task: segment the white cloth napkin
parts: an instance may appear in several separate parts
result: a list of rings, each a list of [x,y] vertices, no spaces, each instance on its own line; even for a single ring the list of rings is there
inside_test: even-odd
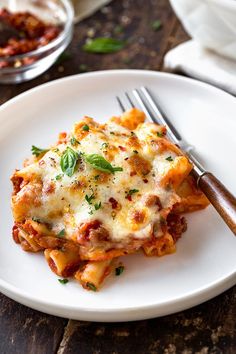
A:
[[[81,21],[83,19],[91,15],[100,8],[105,5],[109,3],[112,0],[71,0],[74,7],[75,13],[75,22]]]
[[[236,61],[222,57],[210,50],[204,48],[194,40],[190,40],[174,48],[167,53],[164,59],[164,67],[171,71],[180,71],[190,76],[212,84],[225,90],[236,96]]]

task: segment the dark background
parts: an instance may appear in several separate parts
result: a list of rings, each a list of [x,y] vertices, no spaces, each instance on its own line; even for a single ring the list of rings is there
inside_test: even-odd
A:
[[[67,353],[92,354],[154,354],[158,353],[171,354],[181,353],[186,354],[198,353],[205,354],[236,353],[236,286],[216,298],[192,309],[173,315],[151,320],[127,323],[94,323],[69,320],[47,315],[30,309],[15,302],[0,294],[0,354],[25,353],[41,354],[54,353],[63,354]],[[163,56],[171,48],[184,41],[188,38],[170,7],[168,0],[114,0],[111,4],[88,19],[76,25],[73,40],[66,53],[50,70],[36,79],[26,83],[14,86],[6,85],[0,85],[0,104],[20,93],[45,82],[81,72],[108,69],[127,68],[140,69],[163,70]],[[127,45],[122,51],[113,54],[101,55],[85,53],[81,48],[87,37],[108,36],[127,40]],[[153,30],[153,22],[157,20],[161,20],[162,26],[159,30]]]

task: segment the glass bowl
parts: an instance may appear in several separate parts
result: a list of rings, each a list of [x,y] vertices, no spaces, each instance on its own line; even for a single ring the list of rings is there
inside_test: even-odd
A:
[[[69,0],[0,0],[0,8],[4,8],[12,12],[23,12],[28,11],[47,23],[60,26],[61,32],[57,37],[46,45],[24,54],[5,57],[0,57],[0,63],[4,62],[8,65],[4,68],[0,68],[0,83],[19,83],[33,79],[41,74],[54,64],[58,57],[65,49],[71,41],[73,30],[73,20],[74,14],[72,6]],[[22,64],[22,60],[26,63],[28,64]]]

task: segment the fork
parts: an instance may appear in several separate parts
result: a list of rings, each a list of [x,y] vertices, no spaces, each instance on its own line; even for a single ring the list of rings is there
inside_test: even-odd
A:
[[[127,91],[125,94],[127,100],[132,109],[136,106],[135,101],[145,114],[148,120],[157,124],[165,125],[167,129],[167,136],[173,143],[180,147],[187,156],[193,165],[193,169],[191,173],[196,181],[197,187],[201,189],[215,209],[236,236],[236,199],[228,189],[210,172],[206,170],[198,160],[194,154],[193,149],[182,137],[165,114],[149,90],[145,87],[140,87],[142,88],[132,90],[132,96]],[[117,96],[116,99],[123,113],[126,110],[121,98]]]

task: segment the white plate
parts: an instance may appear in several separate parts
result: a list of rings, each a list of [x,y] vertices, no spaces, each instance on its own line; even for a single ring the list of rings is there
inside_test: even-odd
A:
[[[11,184],[9,178],[15,168],[20,168],[23,160],[30,152],[31,144],[46,147],[56,140],[58,132],[70,129],[73,123],[86,114],[102,121],[115,114],[120,114],[114,97],[126,90],[145,85],[154,92],[177,128],[190,143],[196,147],[206,167],[217,175],[228,187],[232,192],[236,194],[235,171],[235,162],[236,100],[231,96],[208,85],[192,80],[169,74],[144,71],[119,70],[85,74],[54,81],[31,90],[11,100],[0,108],[0,150],[1,168],[0,191],[1,198],[0,219],[0,290],[14,300],[41,311],[60,316],[83,320],[104,321],[122,321],[142,319],[165,315],[194,306],[217,295],[236,283],[236,239],[212,208],[188,215],[188,230],[178,243],[176,254],[159,258],[146,258],[142,254],[124,257],[125,271],[120,277],[110,277],[99,293],[87,292],[72,280],[64,286],[59,283],[56,275],[50,271],[42,254],[33,254],[24,252],[12,241],[11,230],[13,222],[10,209]]]

